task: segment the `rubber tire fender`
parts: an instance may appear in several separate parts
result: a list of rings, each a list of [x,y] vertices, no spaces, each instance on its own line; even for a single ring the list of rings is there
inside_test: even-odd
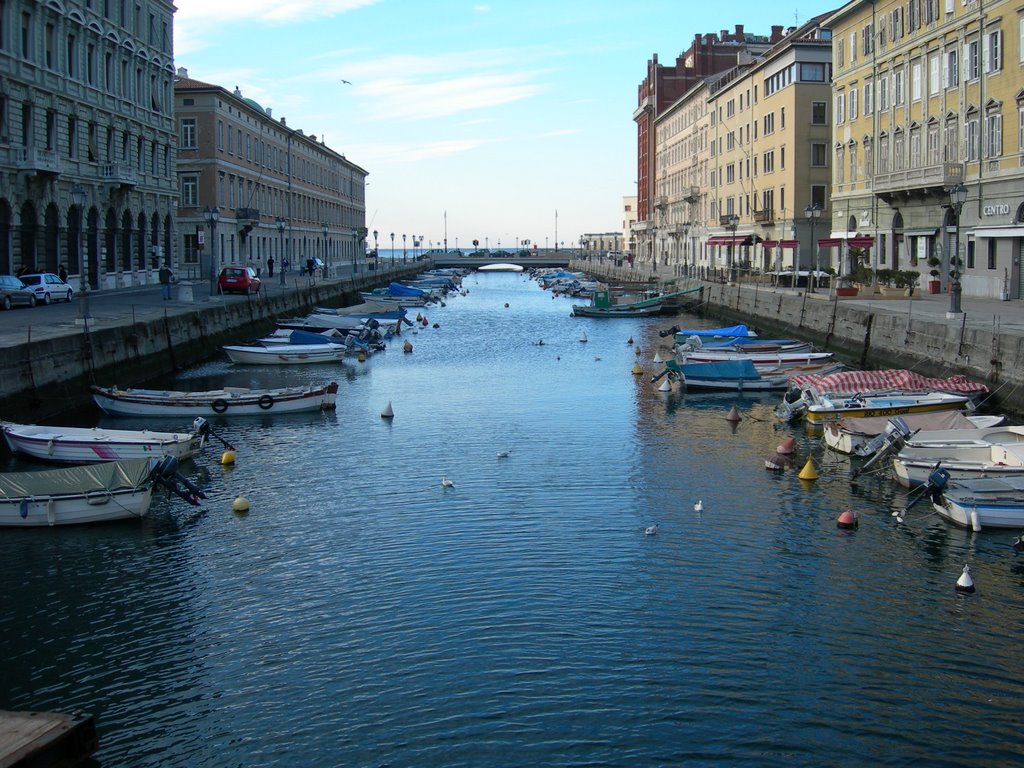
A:
[[[258,403],[259,407],[263,410],[268,410],[272,408],[274,404],[274,400],[272,396],[268,394],[264,394],[259,398]]]
[[[215,413],[220,414],[224,413],[228,408],[228,403],[223,399],[218,398],[212,401],[211,408]]]

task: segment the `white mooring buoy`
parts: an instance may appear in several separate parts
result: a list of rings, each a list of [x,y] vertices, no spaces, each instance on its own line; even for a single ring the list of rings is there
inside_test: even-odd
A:
[[[971,593],[975,592],[975,586],[972,578],[970,574],[970,566],[965,564],[961,575],[957,581],[955,588],[957,592],[966,593]]]

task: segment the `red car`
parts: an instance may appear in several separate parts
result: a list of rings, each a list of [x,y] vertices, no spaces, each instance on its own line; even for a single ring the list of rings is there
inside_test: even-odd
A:
[[[218,293],[235,293],[259,294],[261,282],[253,269],[246,267],[230,266],[222,269],[218,279]]]

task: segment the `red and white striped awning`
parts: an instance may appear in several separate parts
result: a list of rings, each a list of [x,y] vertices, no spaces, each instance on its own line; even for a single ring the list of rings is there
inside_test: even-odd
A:
[[[847,371],[825,375],[814,375],[794,376],[790,378],[791,385],[800,389],[811,388],[821,394],[849,395],[898,390],[911,391],[939,391],[974,394],[989,392],[985,385],[973,381],[962,375],[956,375],[945,379],[926,377],[908,370],[898,369],[870,371]]]
[[[738,246],[743,245],[748,236],[712,236],[707,239],[707,245],[712,246]]]

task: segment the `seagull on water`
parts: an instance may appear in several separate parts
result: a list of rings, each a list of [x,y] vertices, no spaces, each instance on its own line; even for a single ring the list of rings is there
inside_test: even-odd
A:
[[[446,477],[447,476],[442,476],[441,484],[443,488],[454,488],[454,482]]]
[[[505,458],[511,456],[511,450],[500,450],[496,452],[496,458]]]
[[[644,528],[644,534],[648,536],[656,534],[658,530],[659,526],[658,524],[653,524],[655,525],[648,526]]]
[[[694,505],[694,512],[700,513],[704,511],[704,506],[702,500],[698,500]]]

